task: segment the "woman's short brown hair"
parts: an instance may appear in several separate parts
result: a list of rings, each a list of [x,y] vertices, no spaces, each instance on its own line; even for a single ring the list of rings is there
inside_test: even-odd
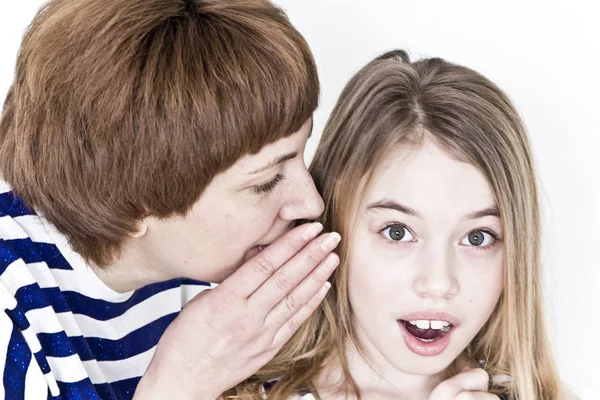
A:
[[[15,79],[6,99],[0,122],[0,174],[23,200],[66,235],[77,252],[100,267],[110,264],[128,234],[134,232],[139,221],[149,215],[161,218],[186,214],[215,175],[233,165],[241,156],[258,152],[263,146],[297,131],[315,110],[318,101],[319,85],[315,63],[306,42],[290,23],[283,11],[265,0],[240,1],[228,0],[51,0],[40,10],[25,34],[17,61]]]

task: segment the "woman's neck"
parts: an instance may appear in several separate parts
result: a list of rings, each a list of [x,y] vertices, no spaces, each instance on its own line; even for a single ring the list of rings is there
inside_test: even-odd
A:
[[[146,257],[146,253],[133,242],[127,242],[119,255],[110,266],[101,267],[91,264],[90,267],[102,282],[115,292],[122,293],[133,291],[152,283],[169,280],[175,277],[166,274],[166,271],[156,267],[152,261]]]

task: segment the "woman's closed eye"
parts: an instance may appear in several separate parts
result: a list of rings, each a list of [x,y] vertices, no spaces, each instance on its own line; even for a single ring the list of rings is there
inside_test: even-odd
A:
[[[476,229],[471,231],[461,240],[460,244],[466,246],[475,248],[479,250],[483,250],[488,249],[496,245],[499,241],[498,236],[493,232],[481,229]]]
[[[263,184],[256,186],[253,187],[255,193],[260,195],[261,194],[265,194],[271,192],[283,179],[285,177],[281,174],[277,174],[273,179]]]
[[[392,223],[383,228],[380,232],[384,238],[391,242],[411,242],[416,240],[414,236],[407,227],[402,224],[398,223]]]

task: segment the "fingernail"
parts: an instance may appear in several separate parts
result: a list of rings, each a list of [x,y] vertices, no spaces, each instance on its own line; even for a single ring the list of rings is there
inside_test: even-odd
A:
[[[332,269],[338,265],[339,259],[336,255],[332,254],[329,254],[323,263],[324,267],[328,269]]]
[[[468,366],[465,366],[465,368],[464,366],[460,372],[465,372],[471,370],[472,368]]]
[[[314,223],[312,223],[304,230],[303,237],[306,241],[313,239],[323,228],[322,224],[318,222]]]
[[[324,296],[329,290],[331,286],[331,283],[328,281],[326,281],[323,285],[319,291],[319,294],[322,296]]]
[[[491,377],[491,381],[495,384],[504,384],[508,383],[512,381],[512,377],[508,375],[502,374],[498,375],[494,375]]]
[[[324,251],[329,251],[333,249],[340,242],[341,238],[341,236],[336,232],[332,232],[328,234],[321,240],[321,246]]]

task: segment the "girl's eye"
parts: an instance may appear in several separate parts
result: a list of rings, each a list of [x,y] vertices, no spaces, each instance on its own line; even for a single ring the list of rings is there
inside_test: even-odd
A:
[[[271,192],[277,185],[277,184],[281,182],[284,177],[282,174],[277,174],[272,180],[264,184],[256,186],[254,186],[254,192],[257,194],[265,194]]]
[[[460,244],[468,246],[482,248],[486,248],[495,244],[498,238],[490,232],[482,230],[474,230],[469,232],[467,236],[463,238]]]
[[[394,242],[407,242],[414,241],[414,237],[410,231],[405,226],[401,224],[396,223],[387,226],[387,227],[380,231],[383,236],[387,239]]]

